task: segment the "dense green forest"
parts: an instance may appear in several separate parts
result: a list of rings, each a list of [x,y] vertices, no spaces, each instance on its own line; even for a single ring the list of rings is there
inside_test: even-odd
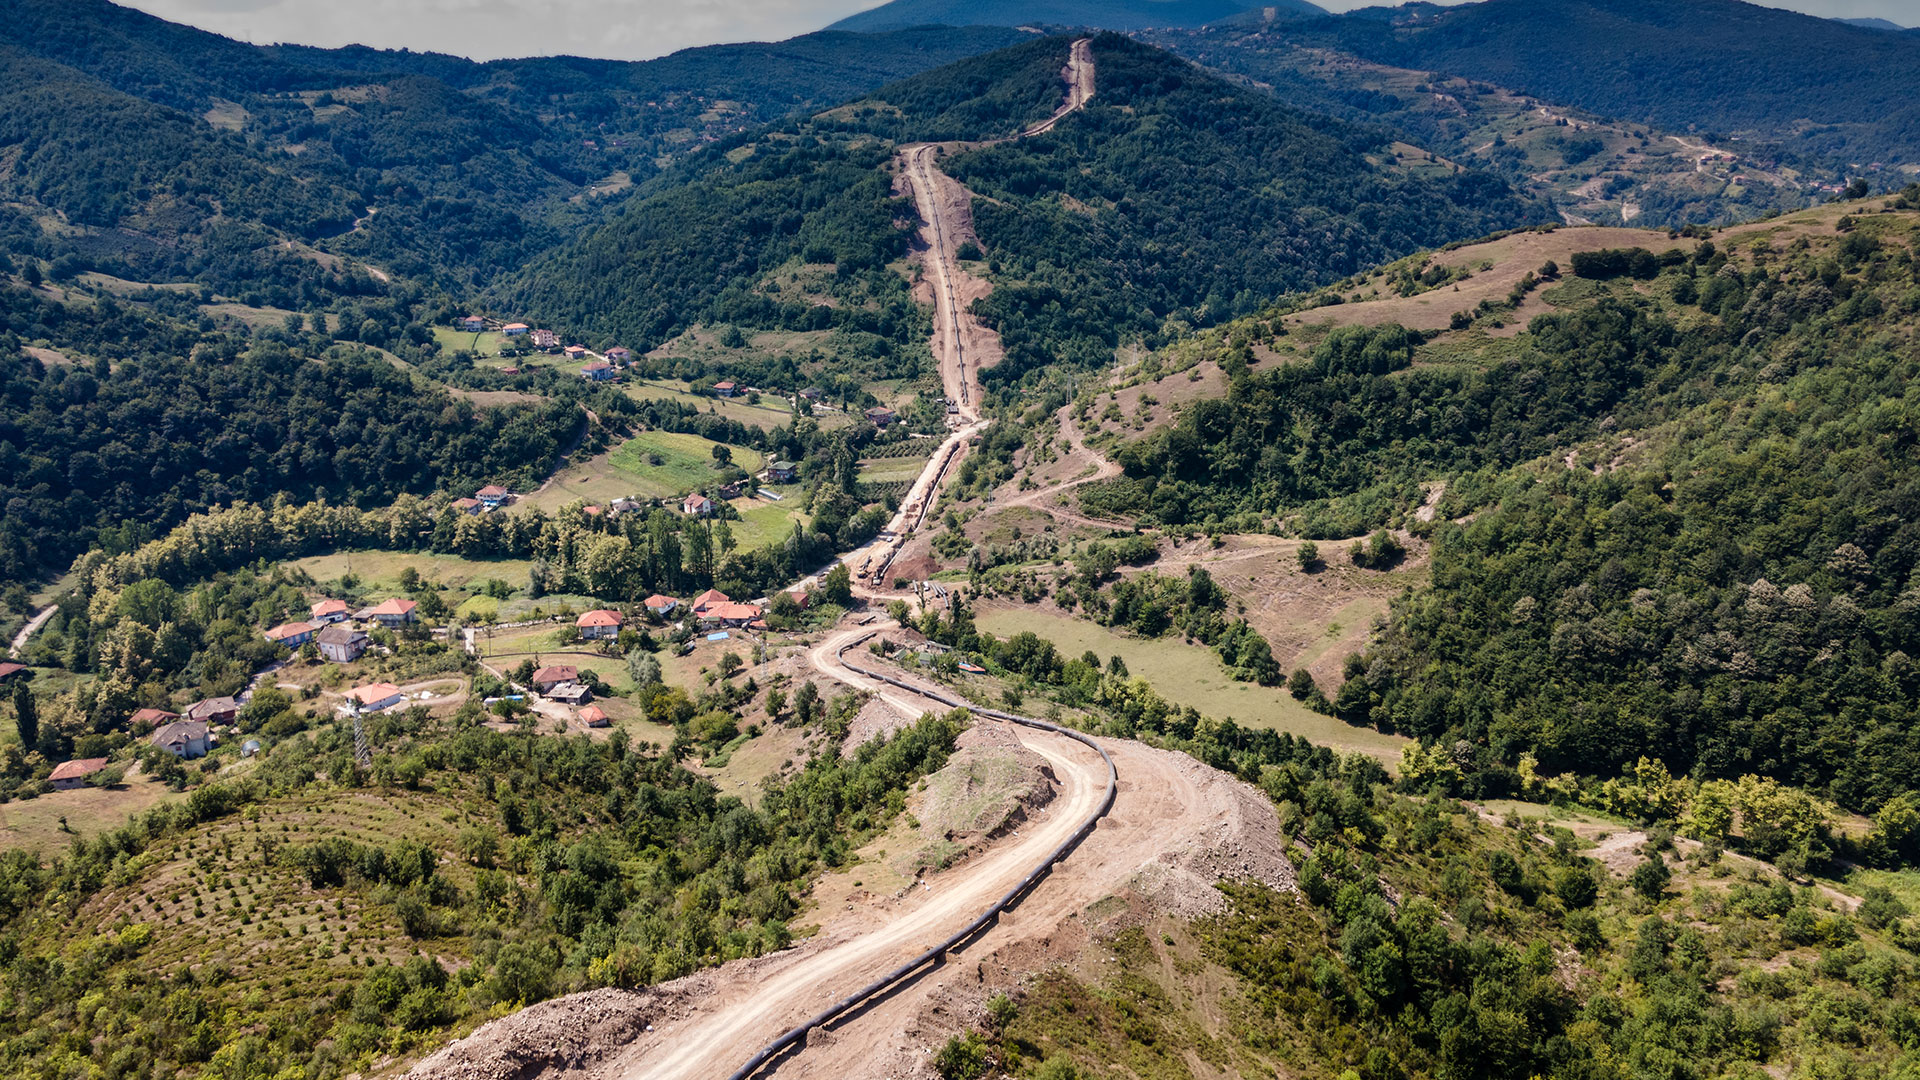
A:
[[[1094,504],[1159,520],[1251,529],[1281,517],[1309,535],[1342,537],[1398,521],[1432,478],[1452,477],[1433,530],[1433,583],[1400,601],[1384,640],[1352,663],[1334,708],[1347,719],[1472,748],[1467,787],[1492,794],[1513,789],[1519,755],[1534,753],[1543,771],[1609,774],[1645,755],[1701,776],[1771,775],[1869,811],[1912,787],[1920,762],[1910,657],[1920,648],[1914,590],[1920,555],[1911,424],[1913,360],[1903,342],[1920,302],[1911,212],[1890,210],[1843,218],[1840,232],[1802,234],[1777,246],[1764,233],[1723,251],[1707,241],[1691,253],[1605,252],[1575,257],[1577,276],[1543,294],[1565,310],[1535,318],[1524,335],[1473,363],[1396,326],[1332,330],[1300,360],[1239,369],[1225,400],[1195,402],[1171,428],[1119,450],[1129,476],[1087,496]]]
[[[12,249],[48,261],[64,256],[133,280],[194,281],[234,294],[261,290],[278,279],[328,276],[305,253],[273,249],[276,238],[314,245],[450,290],[470,291],[556,245],[619,201],[618,195],[691,148],[804,109],[846,100],[883,83],[1025,38],[1012,29],[931,27],[880,35],[820,33],[782,43],[715,46],[638,64],[558,58],[478,63],[442,55],[354,48],[254,47],[98,0],[30,0],[10,7],[12,35],[0,58],[7,94],[0,124],[0,151],[11,152],[4,189],[25,203],[87,227],[81,231],[46,230]],[[608,197],[570,201],[588,186],[611,177]]]
[[[1682,131],[1699,130],[1781,141],[1801,152],[1829,155],[1855,163],[1912,161],[1920,128],[1920,113],[1902,75],[1920,62],[1920,38],[1850,26],[1835,20],[1733,0],[1691,0],[1683,5],[1654,0],[1490,0],[1453,9],[1418,7],[1403,19],[1345,18],[1289,25],[1288,34],[1305,43],[1332,45],[1376,62],[1466,76],[1614,116]]]
[[[481,409],[415,379],[383,358],[341,345],[317,356],[282,342],[204,336],[110,299],[83,309],[37,302],[19,290],[3,290],[16,333],[35,328],[61,336],[60,320],[77,324],[74,334],[97,346],[100,359],[88,367],[46,363],[7,343],[0,356],[0,497],[8,508],[0,527],[0,577],[19,582],[63,567],[109,530],[162,531],[194,512],[232,501],[323,497],[366,506],[387,505],[398,495],[503,482],[532,486],[584,422],[577,407],[566,401]]]
[[[1109,33],[1093,42],[1100,89],[1092,102],[1046,135],[960,155],[946,170],[974,190],[976,224],[997,289],[980,307],[1005,341],[1006,360],[987,374],[995,382],[1012,382],[1061,358],[1090,366],[1101,364],[1121,340],[1138,335],[1157,337],[1168,325],[1217,323],[1256,309],[1275,294],[1319,285],[1409,250],[1485,233],[1546,215],[1489,175],[1467,172],[1439,180],[1397,175],[1368,161],[1392,136],[1303,113],[1198,69],[1160,50]]]

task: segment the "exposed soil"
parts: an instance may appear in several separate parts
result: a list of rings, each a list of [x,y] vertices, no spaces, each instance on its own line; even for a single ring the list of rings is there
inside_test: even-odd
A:
[[[1434,254],[1435,265],[1472,268],[1473,276],[1463,281],[1409,297],[1385,295],[1380,298],[1314,309],[1286,317],[1288,326],[1400,324],[1417,330],[1446,330],[1454,312],[1474,309],[1482,299],[1504,301],[1519,280],[1551,259],[1566,273],[1573,253],[1604,248],[1643,247],[1657,252],[1676,247],[1689,251],[1697,242],[1687,238],[1671,239],[1664,230],[1598,227],[1569,227],[1547,233],[1527,232]],[[1531,317],[1551,309],[1540,297],[1543,287],[1530,294],[1519,309],[1503,320],[1515,334]],[[1491,269],[1477,269],[1481,262],[1492,262]]]

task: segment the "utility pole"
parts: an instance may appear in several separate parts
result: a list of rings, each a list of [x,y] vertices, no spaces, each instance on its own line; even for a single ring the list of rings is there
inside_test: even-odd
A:
[[[364,772],[370,769],[371,761],[371,752],[365,731],[363,718],[356,709],[354,717],[354,751],[357,770]]]

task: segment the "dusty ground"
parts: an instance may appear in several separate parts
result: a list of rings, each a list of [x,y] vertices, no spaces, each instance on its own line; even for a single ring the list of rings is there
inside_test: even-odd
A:
[[[1565,276],[1573,253],[1603,248],[1642,247],[1657,252],[1676,247],[1689,251],[1697,242],[1690,239],[1671,239],[1664,230],[1597,227],[1564,227],[1549,233],[1526,232],[1436,254],[1432,260],[1439,265],[1471,268],[1474,276],[1455,284],[1403,298],[1388,292],[1381,297],[1314,309],[1289,316],[1285,321],[1290,327],[1372,325],[1396,322],[1410,328],[1426,330],[1447,329],[1453,312],[1473,309],[1483,298],[1502,302],[1526,273],[1538,270],[1548,260],[1556,261]],[[1552,310],[1541,298],[1542,287],[1531,293],[1518,311],[1503,320],[1515,334],[1534,316]]]

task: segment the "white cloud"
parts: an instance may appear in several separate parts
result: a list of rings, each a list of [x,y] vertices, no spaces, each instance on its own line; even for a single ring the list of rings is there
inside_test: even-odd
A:
[[[119,0],[156,15],[255,43],[288,42],[330,47],[352,44],[446,52],[480,59],[565,54],[615,59],[647,59],[694,45],[751,40],[778,40],[817,29],[845,16],[876,5],[881,0]],[[1916,21],[1912,0],[1773,0],[1780,6],[1824,16],[1887,18],[1908,26]],[[1340,11],[1367,5],[1370,0],[1318,0],[1326,7]]]

